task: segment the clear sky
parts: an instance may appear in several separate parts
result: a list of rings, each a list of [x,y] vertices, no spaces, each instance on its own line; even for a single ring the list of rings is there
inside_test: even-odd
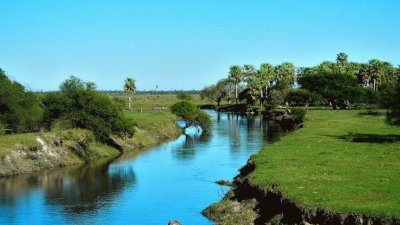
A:
[[[123,81],[128,76],[136,79],[138,90],[154,89],[157,84],[161,90],[182,89],[200,89],[226,76],[230,65],[237,64],[259,64],[265,62],[276,64],[286,61],[292,62],[297,66],[313,66],[324,60],[335,60],[336,54],[341,51],[346,52],[349,56],[349,60],[363,62],[376,58],[390,62],[395,65],[400,64],[400,1],[395,0],[210,0],[32,0],[0,0],[0,68],[6,71],[9,77],[20,82],[32,90],[57,90],[59,84],[70,75],[74,75],[97,84],[99,89],[112,90],[122,89]]]

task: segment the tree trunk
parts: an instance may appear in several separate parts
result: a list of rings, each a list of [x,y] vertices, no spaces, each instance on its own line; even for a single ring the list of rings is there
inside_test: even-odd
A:
[[[235,87],[235,99],[237,105],[238,103],[238,84],[236,84]]]
[[[332,101],[331,103],[332,103],[333,110],[336,110],[337,108],[337,106],[336,101]]]
[[[131,96],[128,97],[129,101],[128,106],[129,111],[131,111]]]

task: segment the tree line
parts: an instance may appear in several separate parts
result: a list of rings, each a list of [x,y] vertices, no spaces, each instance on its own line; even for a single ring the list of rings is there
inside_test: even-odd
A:
[[[0,132],[11,132],[15,133],[37,131],[41,129],[51,130],[54,126],[58,126],[63,129],[76,128],[80,128],[92,130],[98,140],[113,145],[112,136],[120,136],[118,137],[132,136],[135,124],[124,116],[122,107],[107,95],[100,93],[96,90],[96,85],[92,82],[86,82],[77,77],[72,76],[60,84],[59,91],[38,95],[26,90],[22,85],[15,81],[11,81],[6,75],[4,71],[0,69]],[[135,91],[134,80],[130,79],[125,84],[125,90],[131,94]]]
[[[387,108],[391,106],[393,101],[393,96],[397,93],[396,86],[399,80],[400,73],[400,69],[387,62],[376,59],[370,60],[366,63],[349,62],[347,53],[338,53],[335,61],[325,61],[314,67],[295,67],[294,63],[286,62],[276,65],[265,63],[261,64],[258,68],[253,65],[246,64],[242,66],[238,65],[234,65],[229,68],[228,76],[215,84],[205,87],[201,92],[201,97],[215,101],[219,107],[223,99],[230,103],[243,103],[249,105],[255,105],[258,103],[268,109],[271,109],[284,104],[296,106],[306,106],[311,105],[330,106],[334,109],[341,108],[368,106],[372,105]]]

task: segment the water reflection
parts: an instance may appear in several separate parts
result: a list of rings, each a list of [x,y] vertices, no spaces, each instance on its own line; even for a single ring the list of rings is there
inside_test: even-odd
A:
[[[205,133],[200,132],[193,134],[194,133],[182,135],[181,139],[184,139],[181,145],[176,146],[176,147],[177,148],[173,149],[173,154],[174,152],[176,158],[180,160],[189,160],[194,159],[196,152],[196,146],[203,143],[203,144],[208,142],[211,137],[211,133]]]
[[[45,203],[61,207],[64,213],[72,215],[89,213],[94,212],[101,208],[109,206],[122,189],[135,185],[135,174],[132,168],[128,168],[124,170],[113,170],[108,171],[109,162],[103,161],[95,164],[91,164],[83,166],[65,168],[45,171],[37,175],[25,175],[12,178],[0,178],[0,204],[10,207],[16,204],[18,199],[22,196],[28,196],[38,190],[42,191]]]
[[[229,113],[218,113],[214,111],[206,111],[212,116],[212,128],[210,133],[204,133],[195,128],[188,128],[185,134],[175,140],[142,152],[127,152],[110,162],[106,161],[84,166],[49,170],[37,175],[29,175],[12,178],[0,178],[0,224],[24,224],[27,220],[31,224],[144,224],[166,224],[169,219],[177,219],[184,224],[209,225],[213,224],[201,215],[200,211],[213,202],[217,202],[222,190],[213,181],[221,179],[231,180],[237,173],[237,169],[245,164],[249,156],[256,153],[263,147],[280,138],[281,133],[278,127],[258,116],[248,117],[244,115]]]

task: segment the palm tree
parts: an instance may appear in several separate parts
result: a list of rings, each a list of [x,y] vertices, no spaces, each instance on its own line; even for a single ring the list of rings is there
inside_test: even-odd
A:
[[[235,97],[236,103],[237,105],[238,95],[238,90],[239,86],[243,79],[243,74],[242,69],[241,67],[237,65],[234,65],[230,67],[229,76],[228,80],[229,79],[233,84],[234,82],[235,88]]]
[[[265,95],[266,97],[268,93],[268,89],[272,83],[274,79],[274,66],[271,66],[273,65],[266,63],[262,63],[264,64],[261,64],[260,68],[258,71],[261,81],[263,85],[261,86],[265,87]],[[263,98],[263,91],[261,91],[261,98]]]
[[[277,83],[283,86],[287,86],[291,85],[295,82],[296,74],[296,69],[293,63],[287,62],[285,62],[275,67],[275,79]]]
[[[129,111],[131,111],[131,97],[136,91],[136,87],[135,80],[132,78],[127,78],[124,83],[124,90],[127,94],[128,92],[129,98]]]
[[[336,61],[339,65],[344,66],[345,66],[346,63],[347,65],[348,59],[348,55],[346,53],[342,52],[338,53],[337,56]]]

